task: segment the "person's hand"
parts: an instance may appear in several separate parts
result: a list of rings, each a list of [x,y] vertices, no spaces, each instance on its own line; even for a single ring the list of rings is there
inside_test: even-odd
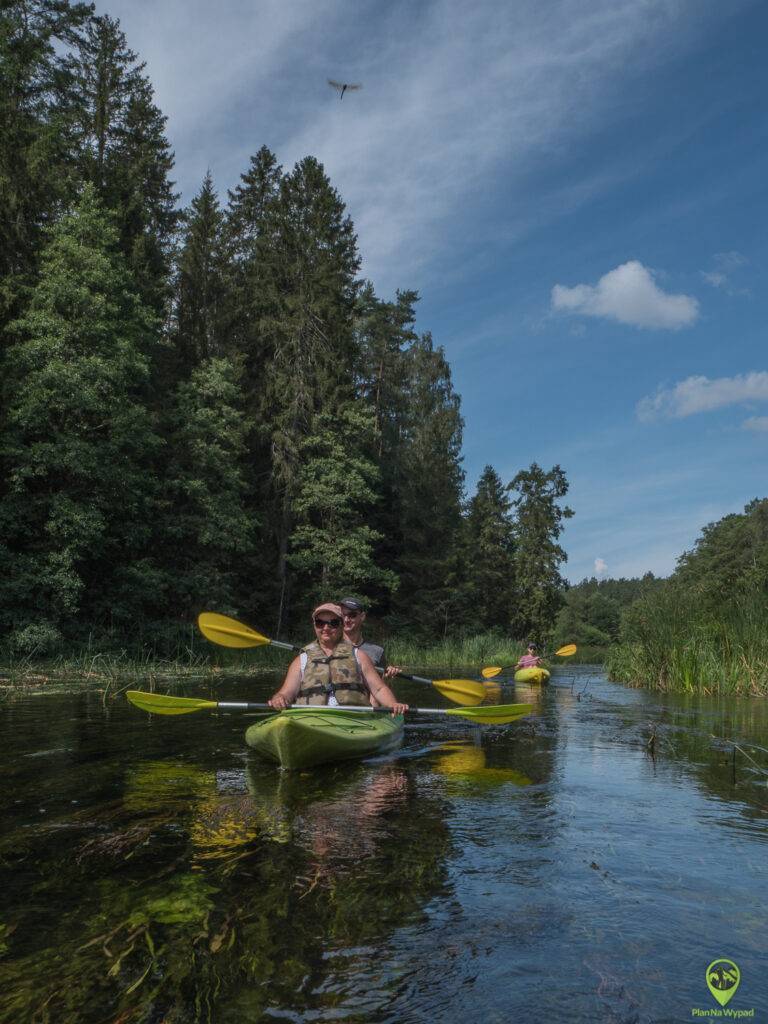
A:
[[[409,704],[397,702],[391,706],[392,715],[402,715],[406,713],[409,709]]]
[[[397,666],[387,666],[383,674],[383,679],[388,679],[393,677],[399,675],[401,671],[401,667]]]
[[[277,710],[282,710],[292,705],[290,703],[284,695],[278,692],[269,699],[267,703],[273,708]]]

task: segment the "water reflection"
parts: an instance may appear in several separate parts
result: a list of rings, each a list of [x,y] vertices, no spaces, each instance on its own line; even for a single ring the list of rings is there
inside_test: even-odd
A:
[[[708,1005],[703,970],[715,955],[730,955],[741,968],[740,1007],[766,1006],[768,989],[763,970],[768,802],[758,769],[768,763],[766,702],[701,700],[623,690],[592,671],[540,687],[502,687],[505,700],[535,702],[535,713],[505,729],[414,715],[400,752],[370,762],[286,774],[248,754],[242,738],[247,721],[238,715],[151,720],[115,703],[106,714],[98,695],[66,694],[14,700],[0,720],[3,831],[0,840],[0,1021],[131,1024],[281,1020],[393,1021],[542,1019],[575,1022],[689,1020],[691,1007]],[[263,698],[251,681],[231,680],[215,694],[224,699]],[[733,784],[732,741],[740,745]],[[417,704],[421,690],[403,696]]]

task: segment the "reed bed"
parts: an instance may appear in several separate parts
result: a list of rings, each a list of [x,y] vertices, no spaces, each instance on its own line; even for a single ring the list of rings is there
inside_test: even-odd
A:
[[[696,595],[669,587],[634,605],[623,630],[626,640],[609,651],[605,664],[611,678],[632,685],[691,693],[720,694],[753,694],[768,695],[768,602],[764,594],[754,593],[734,598],[717,610],[710,609],[697,601]]]

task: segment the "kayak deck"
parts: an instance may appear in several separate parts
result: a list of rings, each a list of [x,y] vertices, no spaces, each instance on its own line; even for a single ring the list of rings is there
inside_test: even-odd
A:
[[[287,769],[301,769],[328,762],[362,758],[393,749],[401,741],[403,732],[403,717],[380,713],[351,712],[338,708],[304,706],[291,708],[248,727],[245,735],[246,743],[261,755]]]
[[[532,667],[520,669],[515,673],[514,678],[516,682],[543,683],[547,683],[550,678],[550,672],[540,667]]]

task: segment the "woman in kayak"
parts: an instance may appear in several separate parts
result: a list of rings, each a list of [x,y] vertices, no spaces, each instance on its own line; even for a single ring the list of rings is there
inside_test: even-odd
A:
[[[521,656],[515,667],[516,669],[539,667],[543,666],[543,660],[537,653],[537,645],[530,641],[527,646],[527,653]]]
[[[324,603],[314,609],[312,616],[316,639],[302,650],[289,667],[283,684],[269,701],[270,706],[278,710],[297,704],[301,705],[370,706],[372,696],[378,704],[391,709],[393,715],[405,714],[409,706],[398,701],[391,689],[377,673],[371,660],[366,653],[343,639],[343,610],[338,604]]]

